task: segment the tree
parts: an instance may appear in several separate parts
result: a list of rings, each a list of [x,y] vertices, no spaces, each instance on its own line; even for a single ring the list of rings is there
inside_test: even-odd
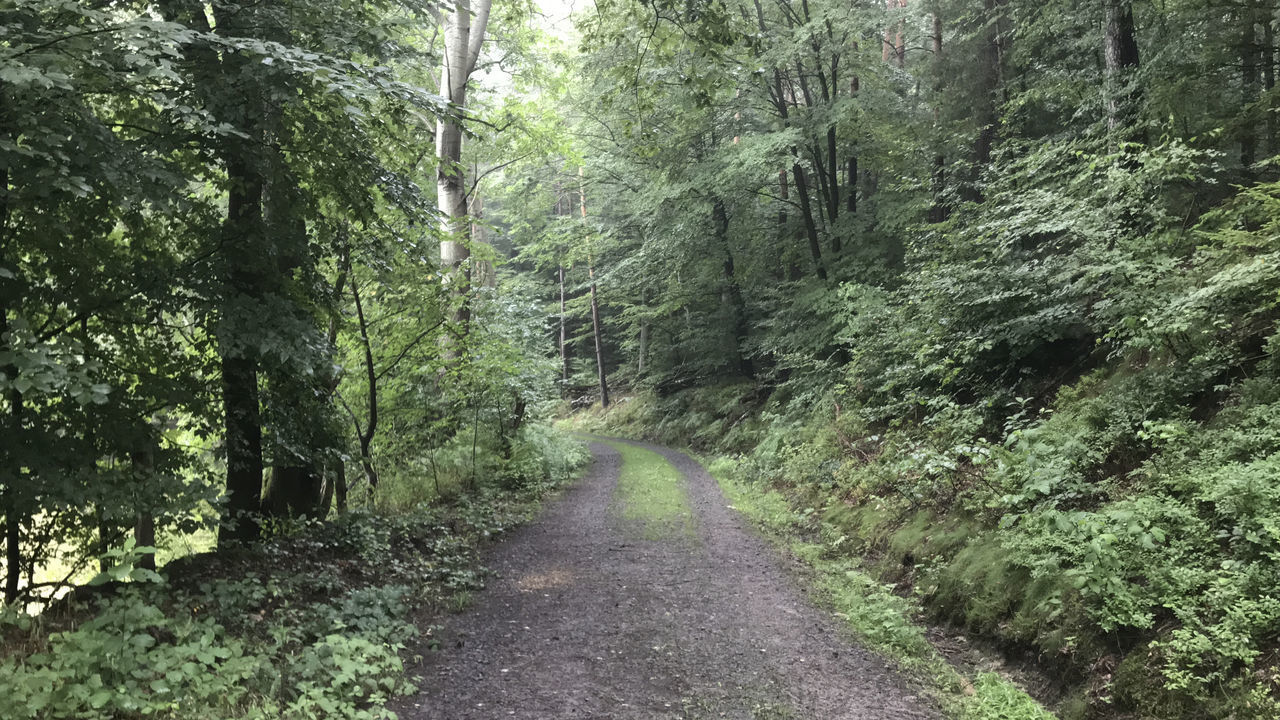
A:
[[[466,113],[468,83],[477,63],[484,40],[491,7],[491,0],[476,0],[473,12],[472,0],[456,0],[444,20],[444,46],[439,86],[441,94],[450,106],[451,116],[442,117],[436,124],[437,188],[442,240],[440,246],[441,260],[444,266],[453,272],[458,294],[465,297],[469,290],[470,269],[462,268],[470,256],[469,240],[471,223],[462,153],[463,139],[460,116]],[[461,326],[456,332],[465,334],[468,317],[465,300],[461,305],[456,321]]]

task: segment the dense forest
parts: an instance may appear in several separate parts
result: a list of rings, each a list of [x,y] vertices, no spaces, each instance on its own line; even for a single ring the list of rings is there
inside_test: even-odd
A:
[[[565,426],[698,448],[729,481],[778,491],[803,513],[796,528],[918,603],[922,613],[1037,666],[1055,679],[1047,700],[1062,717],[1273,718],[1280,715],[1280,223],[1279,6],[1269,0],[886,0],[601,0],[575,8],[482,0],[273,0],[11,0],[0,4],[0,510],[3,524],[0,703],[3,717],[383,717],[385,698],[402,692],[407,617],[478,589],[473,553],[586,460]]]

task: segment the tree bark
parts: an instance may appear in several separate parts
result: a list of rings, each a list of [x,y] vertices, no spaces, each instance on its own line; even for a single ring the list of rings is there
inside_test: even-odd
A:
[[[564,264],[559,264],[558,271],[560,309],[559,316],[559,351],[563,385],[567,388],[569,379],[569,359],[567,347],[566,310],[565,269]]]
[[[220,108],[219,119],[230,124],[239,134],[226,134],[215,149],[227,172],[227,213],[222,226],[221,253],[222,312],[232,313],[262,299],[262,273],[267,270],[263,257],[263,202],[264,180],[257,152],[264,139],[262,135],[263,100],[256,84],[242,81],[249,60],[243,53],[229,52],[221,55],[205,42],[197,39],[186,49],[196,66],[195,92],[201,93],[209,108]],[[226,455],[227,514],[217,536],[219,544],[257,540],[260,530],[255,517],[260,510],[263,474],[262,433],[258,384],[258,362],[248,343],[239,342],[233,329],[229,335],[218,336]],[[159,5],[165,18],[205,33],[212,32],[204,5],[188,0],[170,0]],[[222,5],[212,6],[217,32],[234,34],[253,25],[254,19]],[[237,88],[234,98],[223,94],[232,87]]]
[[[1254,120],[1255,115],[1252,106],[1258,101],[1259,71],[1262,53],[1257,40],[1256,31],[1257,10],[1251,3],[1247,2],[1241,9],[1241,43],[1240,48],[1241,70],[1241,106],[1244,110],[1240,139],[1240,162],[1246,173],[1256,160],[1257,148],[1257,130]]]
[[[1136,120],[1138,107],[1141,101],[1141,90],[1136,87],[1133,75],[1139,66],[1139,53],[1136,37],[1135,23],[1130,0],[1105,0],[1105,17],[1104,50],[1107,93],[1108,130],[1112,132],[1121,132],[1126,135]]]
[[[470,226],[465,188],[465,172],[461,162],[463,138],[461,125],[453,118],[440,118],[436,126],[437,182],[437,206],[441,216],[442,241],[440,247],[442,265],[454,287],[455,295],[462,299],[454,319],[464,335],[470,318],[469,305],[466,299],[470,289],[470,279],[464,265],[470,256],[469,240]],[[492,0],[476,0],[474,23],[471,0],[456,0],[445,20],[443,63],[440,86],[441,96],[460,114],[466,105],[466,92],[470,76],[475,66],[484,37]]]
[[[823,263],[822,255],[816,223],[813,216],[806,175],[799,163],[793,163],[792,172],[800,205],[811,256],[815,265],[815,272],[820,279],[827,280],[827,272]]]
[[[602,407],[608,408],[610,401],[603,355],[603,347],[596,285],[593,264],[589,258],[588,266],[590,283],[591,309],[595,347],[601,403]]]
[[[154,510],[150,507],[140,507],[136,515],[133,532],[136,546],[141,547],[156,547],[156,531]],[[154,455],[150,449],[144,449],[132,453],[130,459],[135,483],[141,486],[150,481],[154,470]],[[139,566],[145,569],[155,570],[155,553],[148,553],[141,556]]]
[[[22,557],[21,548],[21,524],[25,514],[19,505],[15,487],[20,480],[22,461],[18,458],[5,457],[0,471],[9,475],[0,490],[0,509],[4,518],[5,570],[3,598],[7,605],[16,600],[20,582]],[[10,406],[7,421],[10,425],[5,442],[5,455],[23,446],[23,396],[12,385],[19,372],[16,365],[10,364],[2,368],[12,384],[7,396]],[[0,202],[0,268],[12,272],[8,265],[9,249],[9,168],[0,166],[0,190],[4,190]],[[10,302],[19,301],[6,289],[0,296],[0,348],[6,348],[9,343],[10,324],[9,320]],[[4,86],[0,82],[0,113],[4,113]],[[11,276],[7,281],[0,278],[0,283],[7,284],[14,281]]]
[[[361,464],[371,489],[376,490],[379,478],[372,460],[371,445],[377,430],[379,419],[378,413],[379,407],[377,389],[377,376],[368,331],[368,326],[361,301],[357,279],[352,272],[349,280],[356,310],[368,386],[367,401],[368,419],[362,431],[357,424],[357,432],[361,455]]]
[[[21,550],[21,527],[27,514],[20,506],[15,485],[23,479],[20,459],[13,458],[12,467],[6,470],[12,473],[0,496],[0,510],[4,511],[5,567],[4,599],[6,604],[12,604],[17,598],[20,582],[23,556]],[[21,393],[11,388],[8,395],[9,405],[9,419],[12,434],[7,440],[10,451],[23,448],[24,401]],[[10,331],[8,307],[0,307],[0,338],[6,337]],[[4,368],[6,375],[13,380],[18,376],[17,366],[9,365]],[[7,208],[4,209],[0,233],[7,232]],[[7,171],[0,171],[0,187],[7,188]]]
[[[640,324],[638,342],[638,351],[637,376],[639,377],[645,374],[650,332],[649,323],[647,319],[641,319]]]
[[[713,230],[725,253],[722,269],[723,290],[722,301],[729,313],[735,358],[738,372],[744,377],[749,378],[754,375],[752,362],[745,352],[743,347],[748,339],[748,330],[745,305],[739,284],[736,277],[734,260],[728,236],[728,220],[727,211],[722,198],[716,197],[713,201]]]
[[[260,530],[256,517],[261,509],[260,505],[263,479],[262,434],[256,363],[244,357],[224,356],[221,361],[227,472],[227,514],[219,533],[219,546],[226,542],[248,542],[258,539]]]
[[[262,428],[258,379],[258,361],[248,344],[232,338],[222,338],[221,360],[227,472],[228,516],[219,535],[219,545],[225,540],[246,542],[258,539],[261,530],[256,517],[260,512],[263,476]],[[261,266],[254,262],[261,252],[263,183],[262,175],[246,155],[252,152],[250,143],[233,139],[226,151],[228,176],[230,180],[224,250],[225,283],[228,288],[228,308],[261,301],[262,296]]]
[[[990,165],[992,152],[998,137],[997,95],[1003,82],[1003,52],[999,18],[1003,0],[983,0],[983,11],[978,17],[979,29],[978,73],[973,105],[973,116],[977,129],[972,152],[973,165],[966,181],[959,188],[960,195],[968,202],[983,202],[982,175],[986,167]]]
[[[603,356],[603,346],[600,321],[597,289],[594,272],[594,266],[592,254],[588,252],[588,267],[590,286],[590,301],[598,376],[598,380],[602,407],[607,408],[610,403],[609,393]],[[579,171],[579,196],[581,216],[585,219],[587,215],[585,196],[584,171],[580,166]]]
[[[848,158],[847,173],[847,179],[846,183],[847,187],[847,212],[854,215],[857,211],[858,159],[857,155],[853,155]]]
[[[1276,101],[1273,91],[1275,87],[1275,69],[1276,53],[1273,23],[1274,19],[1268,11],[1263,17],[1263,46],[1262,51],[1263,73],[1263,87],[1267,100],[1265,104],[1265,127],[1267,151],[1273,155],[1277,154],[1280,150],[1277,146],[1277,108]]]
[[[942,92],[943,50],[943,25],[940,12],[935,10],[932,15],[932,36],[934,73],[933,100],[933,112],[935,133],[939,133],[939,108]],[[945,199],[946,167],[945,155],[940,151],[934,155],[934,166],[931,178],[932,204],[928,213],[928,222],[939,223],[947,219],[949,212]]]

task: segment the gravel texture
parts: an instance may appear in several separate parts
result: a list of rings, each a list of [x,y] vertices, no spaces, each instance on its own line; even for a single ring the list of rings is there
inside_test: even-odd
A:
[[[395,709],[404,720],[561,719],[715,718],[825,720],[941,718],[937,707],[886,661],[851,641],[836,619],[817,607],[800,591],[784,557],[760,538],[726,502],[713,478],[687,454],[633,442],[663,455],[683,474],[697,532],[644,540],[619,521],[614,493],[620,466],[619,453],[603,443],[592,442],[593,463],[583,480],[552,502],[537,521],[518,530],[494,549],[488,561],[495,574],[468,611],[445,618],[438,651],[429,652],[417,671],[424,680],[421,693],[401,700]]]

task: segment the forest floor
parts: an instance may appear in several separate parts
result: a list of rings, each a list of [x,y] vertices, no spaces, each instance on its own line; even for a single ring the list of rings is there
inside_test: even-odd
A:
[[[591,442],[593,463],[583,479],[548,506],[540,519],[512,533],[488,558],[495,575],[467,611],[444,619],[444,629],[435,635],[439,650],[425,651],[421,666],[410,670],[422,676],[422,692],[399,700],[393,708],[406,720],[632,718],[849,720],[939,718],[942,713],[922,686],[852,640],[844,626],[802,590],[785,557],[752,530],[745,519],[729,507],[714,479],[695,461],[678,451],[626,441]]]

